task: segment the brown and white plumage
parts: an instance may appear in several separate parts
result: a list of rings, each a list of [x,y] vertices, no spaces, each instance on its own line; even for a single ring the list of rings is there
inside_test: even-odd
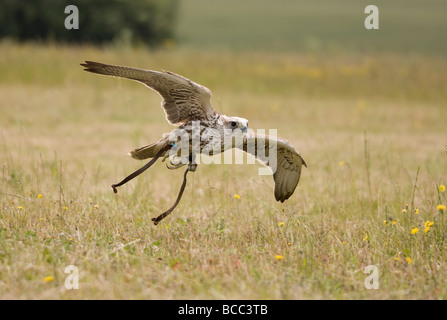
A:
[[[86,61],[82,66],[89,72],[105,75],[126,78],[140,82],[159,93],[162,98],[162,106],[165,112],[167,121],[171,124],[186,129],[190,128],[193,121],[199,121],[202,126],[216,129],[224,134],[225,130],[238,128],[247,130],[248,121],[242,118],[225,116],[214,111],[210,103],[211,93],[209,89],[175,73],[165,71],[160,72],[129,67],[103,64],[98,62]],[[243,144],[239,146],[229,146],[239,148],[258,158],[263,164],[270,167],[273,171],[273,176],[275,183],[275,197],[277,201],[283,202],[292,195],[299,181],[302,165],[307,166],[305,162],[297,150],[284,139],[265,136],[245,134]],[[140,160],[154,157],[172,143],[169,139],[169,134],[165,134],[162,139],[155,143],[131,151],[130,155],[134,158]],[[277,148],[276,164],[269,163],[268,158],[263,156],[264,152],[258,152],[258,141],[263,142],[267,153],[273,145]],[[222,144],[219,151],[223,152],[230,147]]]
[[[86,61],[82,66],[86,67],[85,71],[105,75],[126,78],[140,82],[157,92],[163,98],[162,102],[162,106],[166,114],[167,121],[171,124],[178,126],[189,121],[196,120],[211,120],[214,115],[214,111],[210,103],[211,93],[209,89],[194,82],[184,77],[168,71],[160,72],[129,67],[110,65],[90,61]]]
[[[255,157],[265,165],[271,168],[273,172],[273,176],[275,183],[275,192],[274,192],[276,200],[283,202],[289,198],[294,192],[299,181],[301,173],[301,169],[303,165],[307,167],[306,163],[299,153],[287,140],[275,137],[260,135],[254,135],[246,138],[241,149]],[[273,164],[270,157],[271,150],[276,150],[276,160]],[[265,150],[258,150],[260,146],[265,148]]]

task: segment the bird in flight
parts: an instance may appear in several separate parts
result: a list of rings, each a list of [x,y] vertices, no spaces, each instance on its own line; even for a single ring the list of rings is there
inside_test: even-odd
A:
[[[180,75],[166,71],[161,72],[87,61],[80,65],[85,67],[85,71],[102,75],[125,78],[137,81],[157,92],[162,98],[161,105],[165,112],[167,121],[178,128],[169,133],[165,133],[159,141],[131,151],[130,156],[135,159],[142,160],[151,158],[150,162],[124,179],[120,183],[112,185],[113,191],[117,193],[117,188],[142,173],[161,157],[163,161],[169,157],[171,165],[166,166],[171,169],[176,169],[188,164],[182,185],[176,201],[172,207],[152,220],[156,225],[174,210],[180,200],[186,185],[186,176],[189,171],[195,171],[197,167],[196,158],[197,154],[216,155],[234,147],[244,151],[253,156],[272,170],[275,184],[274,194],[277,201],[284,202],[293,194],[300,179],[301,169],[303,165],[307,167],[306,163],[300,154],[287,140],[271,136],[249,133],[248,128],[248,120],[238,117],[229,117],[215,111],[212,107],[210,100],[212,95],[209,89],[190,80]]]

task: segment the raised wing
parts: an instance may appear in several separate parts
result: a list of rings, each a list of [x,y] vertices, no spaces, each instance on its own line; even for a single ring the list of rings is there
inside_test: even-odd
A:
[[[194,82],[182,76],[167,71],[161,72],[134,68],[122,66],[110,65],[90,61],[86,61],[82,66],[86,68],[85,71],[105,75],[126,78],[140,82],[159,93],[163,99],[161,104],[164,110],[169,123],[178,126],[190,120],[200,121],[205,120],[211,120],[215,113],[210,103],[211,93],[209,89]]]
[[[250,154],[272,169],[275,183],[275,197],[277,201],[285,202],[294,192],[299,181],[301,172],[302,164],[306,167],[308,166],[297,150],[284,139],[260,135],[253,135],[246,138],[242,146],[242,150]]]

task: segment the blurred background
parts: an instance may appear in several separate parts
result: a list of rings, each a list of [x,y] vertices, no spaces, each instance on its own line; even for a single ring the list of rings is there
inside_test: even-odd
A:
[[[30,40],[48,42],[104,44],[115,42],[134,45],[161,46],[174,46],[221,49],[285,51],[329,51],[363,52],[376,51],[426,53],[445,55],[447,51],[447,35],[446,2],[441,0],[428,0],[423,2],[415,0],[374,1],[380,12],[380,31],[368,31],[362,26],[367,14],[363,13],[370,1],[342,0],[333,1],[281,0],[274,2],[266,0],[221,1],[215,0],[136,0],[131,2],[120,0],[100,0],[92,2],[85,0],[46,0],[28,1],[0,0],[0,37],[18,41]],[[67,5],[76,5],[79,10],[79,30],[67,30],[63,27],[66,16],[63,11]]]
[[[266,0],[221,1],[215,0],[136,0],[131,2],[119,0],[105,1],[69,0],[46,0],[28,1],[0,0],[0,37],[20,41],[32,40],[71,43],[82,43],[101,44],[113,42],[154,47],[162,45],[170,47],[175,46],[243,50],[355,51],[377,51],[425,53],[443,55],[447,53],[446,35],[447,25],[445,1],[437,0],[418,1],[414,0],[374,1],[380,12],[380,31],[368,31],[362,26],[366,16],[364,9],[371,1],[342,0],[302,1],[282,0],[274,2]],[[67,14],[63,14],[65,7],[72,4],[79,8],[79,30],[67,30],[62,27]]]

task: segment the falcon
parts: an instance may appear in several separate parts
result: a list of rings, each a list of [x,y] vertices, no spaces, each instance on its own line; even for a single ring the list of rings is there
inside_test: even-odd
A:
[[[214,110],[210,101],[212,93],[209,89],[182,76],[168,71],[155,71],[123,66],[111,65],[90,61],[86,61],[80,65],[85,67],[85,71],[98,74],[129,79],[140,82],[158,93],[162,99],[161,105],[165,112],[167,121],[172,125],[178,127],[170,133],[165,133],[159,141],[137,149],[132,150],[129,154],[132,158],[140,160],[152,158],[146,165],[128,176],[120,182],[112,185],[113,191],[117,194],[117,188],[140,174],[150,167],[161,157],[163,161],[167,158],[171,159],[167,163],[168,169],[176,169],[188,164],[184,175],[183,182],[176,201],[171,208],[152,220],[156,225],[174,210],[180,200],[186,185],[186,176],[189,171],[194,172],[197,167],[196,158],[197,154],[215,155],[233,148],[243,150],[271,169],[275,184],[274,194],[277,201],[284,202],[293,194],[299,181],[302,166],[308,166],[301,155],[287,140],[271,136],[255,134],[248,131],[248,120],[240,117],[230,117],[219,113]]]

